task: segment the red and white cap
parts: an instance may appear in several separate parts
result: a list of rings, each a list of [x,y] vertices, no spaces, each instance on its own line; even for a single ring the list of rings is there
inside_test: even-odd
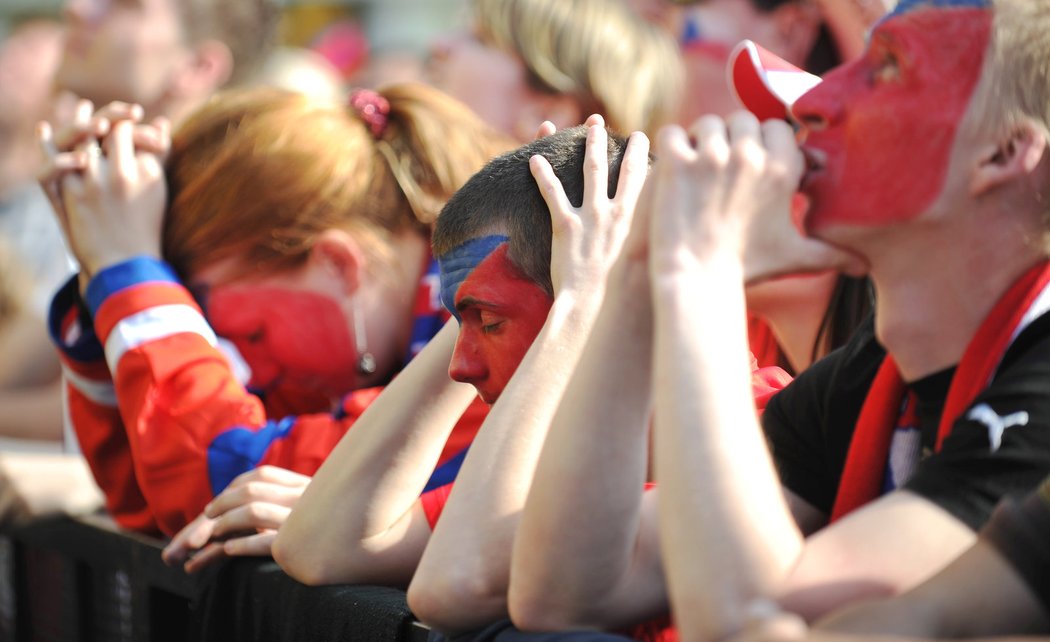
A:
[[[798,98],[821,82],[821,78],[797,67],[750,40],[744,40],[737,45],[730,55],[727,70],[730,85],[739,102],[761,120],[778,119],[793,121],[790,111],[792,105]]]

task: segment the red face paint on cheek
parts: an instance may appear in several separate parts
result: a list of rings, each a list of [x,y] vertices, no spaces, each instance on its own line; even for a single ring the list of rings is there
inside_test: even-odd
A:
[[[914,219],[929,207],[942,190],[959,124],[965,115],[978,82],[990,35],[991,11],[981,8],[919,8],[887,20],[873,34],[866,56],[829,74],[823,83],[795,102],[794,115],[810,125],[805,144],[817,166],[809,171],[802,187],[813,203],[806,219],[807,230],[818,233],[832,224],[881,225]]]
[[[460,331],[449,372],[453,379],[474,385],[485,402],[494,403],[505,387],[545,322],[553,299],[546,292],[522,273],[507,257],[507,247],[505,243],[495,250],[472,271],[456,292],[455,301],[461,316]]]
[[[356,387],[356,350],[346,317],[336,301],[318,293],[274,287],[246,285],[213,288],[207,296],[207,309],[209,320],[217,334],[232,341],[252,369],[250,387],[266,392],[280,388],[286,398],[291,390],[301,390],[316,403],[319,393],[329,400],[343,395]]]

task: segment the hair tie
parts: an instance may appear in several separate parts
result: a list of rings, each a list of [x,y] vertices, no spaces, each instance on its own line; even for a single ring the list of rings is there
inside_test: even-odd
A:
[[[390,107],[389,101],[375,91],[368,89],[357,89],[352,92],[349,99],[349,103],[358,113],[360,117],[369,128],[375,138],[380,138],[386,129]]]

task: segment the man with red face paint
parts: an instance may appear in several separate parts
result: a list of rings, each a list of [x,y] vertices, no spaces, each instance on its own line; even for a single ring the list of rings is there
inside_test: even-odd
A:
[[[379,398],[321,469],[279,532],[274,551],[277,561],[293,576],[307,583],[372,582],[409,585],[407,597],[415,615],[442,631],[467,631],[507,617],[506,598],[512,539],[542,441],[590,329],[604,291],[606,275],[621,246],[648,166],[646,137],[636,133],[626,146],[597,125],[560,131],[491,162],[455,194],[440,214],[432,242],[441,267],[441,299],[460,324],[444,330]],[[477,391],[492,407],[452,485],[418,496],[426,477],[420,474],[420,459],[431,462],[453,418],[455,387],[448,377]],[[382,427],[373,419],[399,410],[421,416]],[[338,502],[342,508],[334,518],[330,507]]]
[[[848,602],[914,587],[967,548],[1001,496],[1033,489],[1050,471],[1050,328],[1045,205],[1050,194],[1049,119],[1045,62],[1050,45],[1050,4],[1012,0],[906,0],[875,27],[863,57],[834,71],[793,106],[802,130],[802,154],[791,128],[776,120],[760,124],[751,114],[702,118],[688,131],[670,127],[658,137],[652,183],[635,220],[640,250],[626,280],[610,282],[603,309],[545,446],[515,546],[510,611],[522,627],[619,626],[671,607],[683,639],[719,639],[741,629],[753,599],[770,599],[810,620]],[[745,405],[747,386],[744,283],[824,267],[868,272],[878,293],[875,319],[844,348],[811,367],[769,403],[760,423]],[[646,437],[630,415],[647,407],[651,390],[655,412],[655,460],[659,488],[640,501],[613,485],[645,467],[636,453]],[[811,238],[792,237],[788,212],[798,181],[812,202],[804,224]],[[577,528],[549,529],[551,523],[567,523],[600,494],[607,502]]]

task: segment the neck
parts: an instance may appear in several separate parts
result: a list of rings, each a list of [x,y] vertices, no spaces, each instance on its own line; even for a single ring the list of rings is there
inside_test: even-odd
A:
[[[359,290],[359,313],[363,315],[366,330],[365,347],[376,359],[377,369],[374,374],[361,380],[365,387],[380,385],[389,381],[402,365],[411,341],[414,309],[419,282],[429,256],[428,240],[411,230],[397,236],[391,249],[394,260],[389,268],[378,270],[376,274],[371,274]]]
[[[779,309],[763,317],[770,327],[780,348],[790,364],[794,372],[798,373],[809,367],[813,361],[814,347],[825,309],[812,306],[789,306],[783,309]]]
[[[836,274],[828,273],[785,278],[747,287],[747,298],[749,310],[764,320],[772,331],[779,347],[795,373],[799,373],[813,363],[814,347],[823,317],[836,282]]]
[[[1028,269],[1047,255],[1038,242],[1042,235],[1037,217],[1024,218],[1015,212],[1008,216],[996,216],[974,212],[953,217],[944,223],[920,223],[909,225],[908,233],[887,235],[884,243],[876,243],[867,254],[872,266],[871,276],[876,290],[876,332],[880,341],[894,358],[904,379],[912,381],[957,364],[975,333],[1001,296]]]

